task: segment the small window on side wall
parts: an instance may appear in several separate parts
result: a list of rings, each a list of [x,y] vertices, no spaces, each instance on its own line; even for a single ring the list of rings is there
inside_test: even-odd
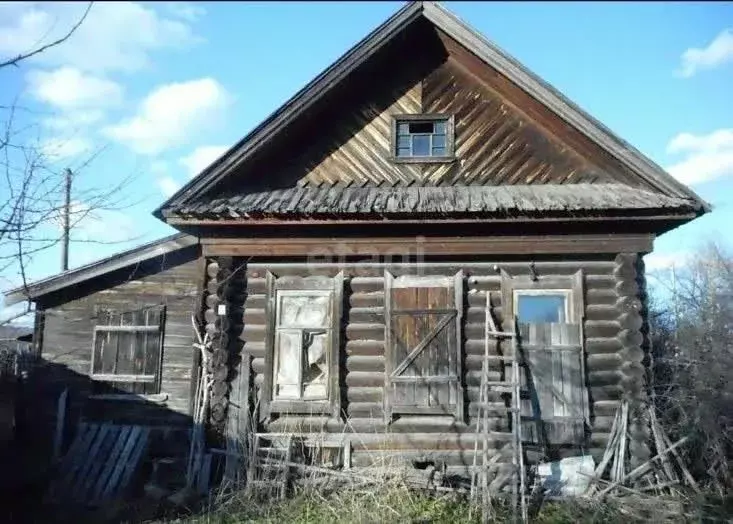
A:
[[[308,414],[330,414],[337,418],[340,412],[338,358],[343,286],[343,274],[339,273],[336,277],[278,277],[268,271],[267,278],[268,299],[266,312],[268,329],[265,362],[266,370],[259,415],[264,419],[275,413]]]
[[[397,162],[443,162],[452,160],[454,155],[453,122],[452,116],[431,114],[429,115],[397,115],[393,116],[392,137],[392,157]]]
[[[165,315],[165,306],[159,305],[133,311],[119,312],[101,309],[97,312],[94,330],[91,372],[94,394],[160,394],[160,378]]]

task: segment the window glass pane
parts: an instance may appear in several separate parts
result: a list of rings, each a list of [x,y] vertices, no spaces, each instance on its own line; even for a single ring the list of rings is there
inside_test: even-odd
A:
[[[409,124],[405,122],[398,124],[398,134],[401,135],[405,135],[409,134]]]
[[[446,155],[446,151],[444,147],[433,147],[432,154],[432,156],[444,156]]]
[[[433,135],[433,147],[438,147],[445,148],[446,144],[446,139],[445,135]]]
[[[435,127],[434,133],[437,134],[446,134],[446,122],[444,121],[436,121],[435,124],[434,129]]]
[[[276,349],[275,396],[281,398],[300,398],[299,386],[300,360],[300,343],[301,331],[281,331],[277,333]]]
[[[421,133],[430,134],[434,132],[434,124],[431,120],[431,122],[413,122],[409,124],[409,132],[413,134]]]
[[[282,296],[279,304],[280,314],[279,313],[280,321],[279,325],[285,327],[327,327],[329,314],[330,296],[324,295],[322,296]]]
[[[430,156],[430,137],[426,135],[416,135],[412,137],[413,139],[413,146],[412,148],[413,156]]]
[[[409,157],[411,156],[410,149],[409,147],[405,148],[398,148],[397,151],[397,157]]]
[[[400,148],[409,148],[410,144],[410,137],[408,136],[399,136],[397,142],[397,147]]]
[[[304,392],[304,398],[310,399],[317,398],[326,398],[326,386],[328,378],[328,361],[327,357],[328,337],[328,333],[305,333],[304,338],[303,358],[304,364],[303,378]]]
[[[517,297],[517,309],[519,321],[523,323],[562,323],[566,322],[565,313],[565,306],[566,296],[561,294],[553,295],[535,295],[519,294]]]

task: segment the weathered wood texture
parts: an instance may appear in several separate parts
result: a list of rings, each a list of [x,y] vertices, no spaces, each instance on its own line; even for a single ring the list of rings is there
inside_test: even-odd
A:
[[[207,371],[212,379],[209,416],[210,427],[213,431],[211,437],[217,441],[225,431],[231,381],[236,379],[237,395],[239,396],[239,380],[237,371],[241,356],[241,348],[243,344],[241,340],[245,286],[245,276],[242,263],[238,258],[224,256],[210,259],[206,263],[205,310],[204,314],[205,330],[211,339],[212,354]]]
[[[316,274],[333,275],[343,269],[346,279],[343,324],[346,339],[342,342],[341,397],[343,417],[338,419],[316,415],[276,417],[258,429],[272,433],[293,432],[343,434],[354,445],[353,460],[355,466],[381,465],[385,460],[441,460],[458,472],[471,464],[484,344],[485,305],[488,293],[496,320],[502,322],[501,276],[493,267],[494,263],[513,276],[530,275],[529,263],[497,259],[496,261],[423,263],[419,267],[408,264],[348,264],[309,266],[305,263],[250,263],[247,270],[247,288],[242,335],[244,353],[252,358],[253,389],[264,384],[265,360],[265,274],[268,269],[279,276]],[[462,317],[462,382],[465,386],[465,421],[456,421],[453,416],[400,415],[388,426],[384,417],[385,367],[385,268],[394,276],[414,274],[451,276],[462,270],[464,275],[464,309]],[[636,364],[640,343],[638,331],[634,334],[623,326],[640,326],[640,303],[634,263],[630,281],[625,277],[629,269],[621,256],[615,260],[611,257],[588,261],[536,261],[535,268],[540,277],[569,276],[582,269],[585,289],[583,329],[585,339],[586,375],[590,405],[590,431],[585,447],[599,460],[605,448],[616,408],[643,383]],[[497,449],[504,447],[509,439],[505,400],[496,392],[488,400],[495,405],[497,414],[490,423],[497,432],[490,439]],[[498,361],[490,370],[491,380],[501,379],[502,369]],[[490,351],[495,354],[508,350],[504,343],[491,342]],[[561,457],[576,452],[561,448],[558,453]],[[628,311],[633,311],[636,321],[629,318]]]
[[[312,123],[294,131],[285,144],[274,144],[268,156],[268,181],[278,180],[277,187],[292,185],[326,187],[338,183],[357,186],[382,184],[388,186],[454,184],[463,185],[599,183],[615,182],[650,188],[591,142],[492,68],[484,64],[445,35],[438,35],[435,30],[425,28],[419,54],[394,43],[370,69],[354,75],[352,88],[345,87],[307,120]],[[455,160],[447,163],[395,163],[390,160],[391,124],[393,114],[443,113],[455,117]],[[294,159],[292,144],[299,132],[310,146],[299,149]],[[389,79],[375,84],[373,78]]]
[[[197,261],[199,254],[198,245],[114,273],[107,276],[45,297],[39,308],[41,318],[37,323],[42,333],[41,366],[33,376],[38,398],[38,422],[53,425],[53,404],[59,391],[66,387],[70,390],[70,410],[74,421],[80,415],[83,419],[135,424],[175,425],[188,423],[192,365],[192,333],[191,314],[196,311],[198,300],[198,284],[202,278]],[[160,388],[165,401],[124,401],[89,399],[94,389],[90,378],[95,320],[99,310],[130,311],[154,305],[165,305],[165,315]]]

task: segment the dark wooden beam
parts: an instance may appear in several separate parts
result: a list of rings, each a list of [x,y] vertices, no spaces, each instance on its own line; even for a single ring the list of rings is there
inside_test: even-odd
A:
[[[604,235],[557,235],[535,236],[427,237],[423,236],[401,237],[377,237],[355,238],[351,237],[307,238],[201,238],[205,256],[305,256],[322,258],[373,255],[412,256],[433,255],[554,254],[603,253],[631,252],[636,253],[649,253],[652,249],[654,234],[608,234]]]

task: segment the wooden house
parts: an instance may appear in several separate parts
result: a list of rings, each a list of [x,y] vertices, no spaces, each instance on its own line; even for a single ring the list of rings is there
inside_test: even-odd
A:
[[[707,212],[708,204],[646,157],[437,3],[412,1],[368,35],[156,210],[155,215],[184,234],[53,278],[9,296],[36,301],[37,350],[87,380],[92,401],[125,406],[125,415],[140,416],[144,407],[119,400],[127,393],[142,398],[165,393],[171,414],[188,414],[193,384],[199,370],[187,317],[194,312],[213,342],[210,428],[231,439],[248,430],[270,438],[297,435],[345,446],[350,467],[377,466],[388,460],[441,463],[454,474],[467,473],[474,456],[479,411],[485,416],[491,449],[500,451],[512,440],[509,364],[514,357],[511,339],[493,333],[519,331],[522,433],[529,460],[603,453],[617,407],[625,398],[636,413],[647,397],[648,342],[643,254],[651,251],[655,237]],[[649,458],[648,432],[642,418],[632,417],[631,464]],[[111,332],[134,357],[131,365],[119,366],[120,351],[110,356],[98,350]],[[111,386],[121,391],[95,398],[94,389]],[[110,408],[96,414],[109,418],[122,411]],[[124,331],[126,325],[147,326],[144,331]],[[480,394],[482,379],[490,391]]]

